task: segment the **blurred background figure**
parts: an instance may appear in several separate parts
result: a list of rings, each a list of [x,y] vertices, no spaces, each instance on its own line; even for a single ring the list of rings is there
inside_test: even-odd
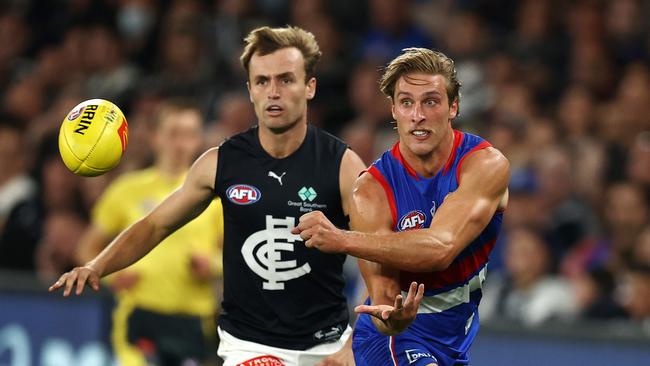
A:
[[[26,142],[23,128],[13,123],[6,117],[0,117],[0,268],[7,269],[29,271],[34,270],[34,253],[39,233],[29,230],[38,218],[30,204],[33,204],[37,193],[37,183],[28,175],[28,166],[30,157],[27,153]]]
[[[529,326],[539,325],[549,321],[558,319],[567,320],[571,319],[577,313],[577,304],[569,282],[552,274],[551,267],[551,257],[547,246],[542,237],[533,231],[523,227],[518,227],[510,232],[505,252],[505,277],[493,276],[489,278],[483,301],[480,306],[480,316],[486,320],[502,317]]]
[[[214,317],[217,304],[213,281],[221,274],[221,249],[222,223],[220,202],[215,201],[202,215],[164,240],[153,252],[133,265],[108,277],[106,281],[119,302],[114,310],[112,342],[122,365],[141,365],[152,364],[165,366],[180,365],[186,362],[205,362],[212,357],[215,333]],[[87,262],[99,253],[118,233],[146,214],[158,203],[181,184],[188,169],[202,147],[202,117],[197,107],[185,101],[168,100],[159,105],[151,131],[154,162],[152,167],[127,173],[110,184],[93,209],[91,224],[81,237],[77,254],[79,265]]]
[[[43,228],[42,238],[37,247],[36,260],[36,269],[39,276],[47,280],[54,278],[62,271],[66,271],[74,268],[77,264],[76,257],[77,241],[84,231],[87,223],[74,211],[60,210],[55,210],[47,215]]]
[[[250,128],[253,124],[256,118],[251,104],[247,95],[243,93],[226,93],[218,102],[215,107],[215,120],[206,127],[206,132],[205,145],[206,149],[210,147],[219,146],[225,139],[238,133],[243,132]]]

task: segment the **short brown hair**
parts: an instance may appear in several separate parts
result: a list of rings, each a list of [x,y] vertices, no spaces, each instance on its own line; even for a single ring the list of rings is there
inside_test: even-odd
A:
[[[265,26],[252,30],[244,40],[246,45],[244,50],[240,58],[242,65],[248,75],[250,61],[253,55],[257,52],[261,55],[265,55],[270,54],[280,49],[294,47],[298,49],[303,55],[305,68],[306,77],[305,82],[315,76],[315,68],[322,55],[317,42],[313,34],[298,27],[293,26],[289,26],[281,28],[272,28]]]
[[[203,115],[199,106],[196,102],[188,98],[177,97],[168,99],[162,101],[156,106],[153,117],[153,128],[157,130],[161,126],[164,119],[168,117],[169,114],[179,113],[189,111],[195,112],[201,119],[203,124]]]
[[[408,73],[415,72],[422,72],[435,75],[442,75],[446,80],[446,90],[450,106],[454,100],[460,101],[460,90],[461,84],[457,77],[454,61],[443,53],[425,48],[404,48],[402,54],[391,61],[386,67],[380,81],[380,89],[387,97],[394,98],[395,86],[400,77]]]

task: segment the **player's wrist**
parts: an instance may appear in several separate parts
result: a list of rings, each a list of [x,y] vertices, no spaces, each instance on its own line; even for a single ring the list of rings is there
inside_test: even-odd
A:
[[[103,267],[94,261],[91,261],[87,263],[83,266],[85,267],[96,273],[99,276],[97,277],[102,277],[104,271]]]

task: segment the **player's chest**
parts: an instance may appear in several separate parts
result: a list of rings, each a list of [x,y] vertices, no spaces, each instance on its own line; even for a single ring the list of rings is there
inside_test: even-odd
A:
[[[431,186],[424,189],[412,186],[407,186],[400,189],[395,190],[396,206],[397,215],[396,220],[396,231],[402,231],[425,228],[429,226],[439,207],[450,192],[448,189],[440,189],[440,187]]]
[[[305,213],[316,210],[325,211],[329,210],[335,201],[340,199],[337,183],[339,179],[334,179],[310,168],[290,167],[286,166],[266,167],[260,166],[245,170],[239,170],[236,174],[232,174],[224,179],[221,185],[219,195],[223,198],[224,206],[232,212],[253,214],[256,210],[264,213],[271,212],[280,213],[292,216],[299,216]]]

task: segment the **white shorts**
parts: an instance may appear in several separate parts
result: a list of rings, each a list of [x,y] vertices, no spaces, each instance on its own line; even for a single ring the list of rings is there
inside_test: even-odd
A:
[[[220,342],[217,353],[224,361],[223,366],[313,366],[327,356],[339,351],[344,345],[353,332],[349,325],[340,338],[335,342],[321,344],[303,351],[278,348],[239,339],[235,337],[219,327],[218,332],[220,338]]]

